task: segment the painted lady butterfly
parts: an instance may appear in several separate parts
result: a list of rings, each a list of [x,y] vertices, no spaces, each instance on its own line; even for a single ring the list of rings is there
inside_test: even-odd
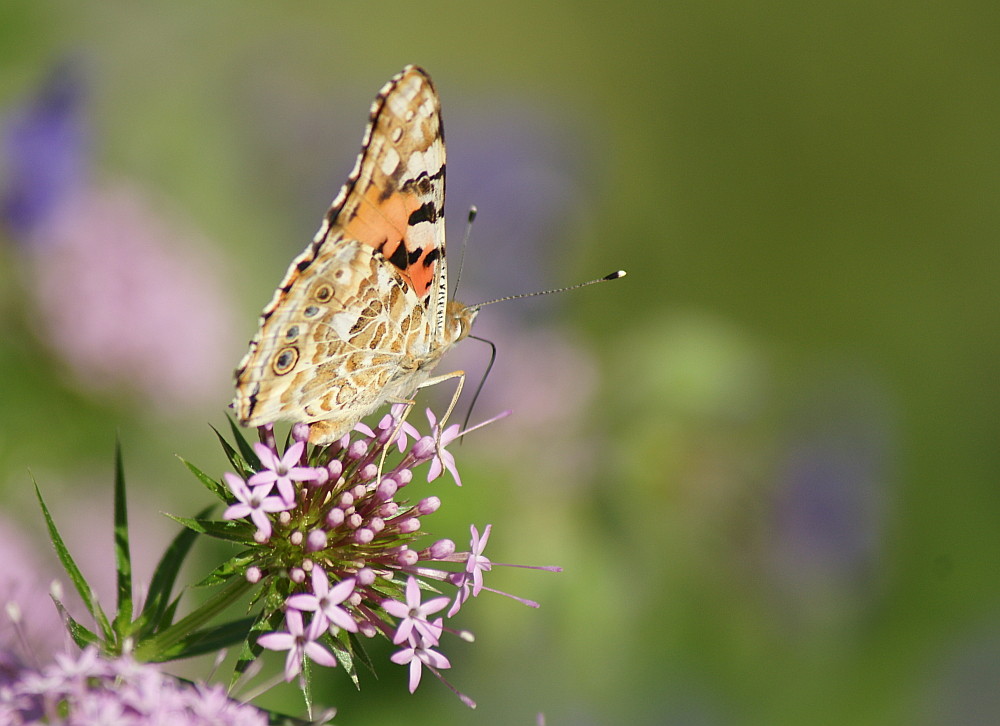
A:
[[[318,445],[328,444],[349,432],[359,420],[386,402],[409,401],[418,388],[452,377],[463,378],[461,371],[431,378],[431,372],[445,352],[468,335],[479,307],[448,301],[445,249],[445,147],[442,135],[439,98],[425,70],[409,65],[383,87],[373,104],[359,159],[309,247],[293,261],[260,320],[260,326],[236,372],[235,414],[243,426],[256,426],[280,420],[311,423],[309,441]]]

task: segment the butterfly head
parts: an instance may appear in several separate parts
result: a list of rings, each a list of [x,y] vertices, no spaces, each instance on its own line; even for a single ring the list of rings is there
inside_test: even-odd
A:
[[[453,345],[468,336],[479,310],[479,306],[469,306],[453,300],[448,302],[446,316],[446,339]]]

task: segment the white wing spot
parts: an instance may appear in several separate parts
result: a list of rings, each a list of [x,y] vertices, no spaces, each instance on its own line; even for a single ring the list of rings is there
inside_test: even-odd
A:
[[[398,153],[392,148],[387,148],[384,156],[381,162],[381,171],[387,176],[391,176],[396,170],[399,165],[400,157]]]
[[[401,139],[403,135],[403,129],[401,126],[397,126],[397,127],[393,129],[391,136],[393,142],[398,143]]]

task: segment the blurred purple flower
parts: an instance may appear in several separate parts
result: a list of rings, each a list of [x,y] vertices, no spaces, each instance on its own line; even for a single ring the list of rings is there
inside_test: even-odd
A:
[[[137,663],[126,657],[116,660],[107,660],[97,655],[96,649],[88,649],[79,654],[56,656],[55,662],[39,670],[23,669],[14,675],[0,691],[0,722],[14,726],[40,723],[53,724],[114,724],[122,726],[146,726],[154,724],[181,724],[197,726],[265,726],[268,722],[266,715],[253,707],[227,698],[223,687],[184,683],[161,673],[154,665]]]
[[[770,549],[773,572],[779,584],[801,607],[837,610],[874,593],[880,554],[889,462],[884,410],[876,397],[853,382],[842,382],[829,386],[822,401],[813,404],[788,455],[774,505],[773,536]]]
[[[39,332],[64,359],[82,383],[95,390],[129,384],[165,411],[220,400],[227,388],[229,363],[236,349],[230,302],[221,290],[219,264],[207,253],[211,243],[160,213],[140,191],[127,185],[106,189],[87,189],[61,204],[47,224],[35,232],[48,240],[44,249],[36,249],[31,261],[34,280],[27,286],[39,307],[43,325]]]
[[[0,219],[14,237],[23,242],[32,239],[32,232],[45,223],[63,202],[83,186],[86,172],[88,145],[88,135],[83,114],[83,103],[85,91],[79,71],[70,61],[65,61],[54,68],[32,98],[10,112],[3,121],[2,149],[5,178],[0,199]]]

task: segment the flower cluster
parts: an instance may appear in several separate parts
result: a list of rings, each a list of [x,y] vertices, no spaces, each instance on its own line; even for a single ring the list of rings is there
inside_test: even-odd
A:
[[[96,648],[91,647],[74,657],[64,655],[56,656],[55,662],[41,670],[11,668],[4,671],[0,683],[0,723],[15,726],[40,723],[69,726],[81,726],[93,724],[115,724],[121,726],[147,726],[153,723],[199,726],[266,726],[268,719],[265,713],[251,706],[229,699],[224,688],[218,685],[188,684],[162,673],[154,665],[140,664],[127,657],[108,659],[100,657]]]
[[[468,599],[484,589],[483,576],[494,564],[482,554],[490,534],[490,525],[481,533],[472,525],[470,551],[458,551],[454,542],[445,538],[419,548],[414,542],[423,535],[422,518],[442,506],[439,496],[426,496],[413,502],[405,496],[416,466],[430,462],[426,481],[434,481],[446,471],[461,485],[454,459],[444,447],[464,434],[456,424],[443,429],[428,409],[432,435],[423,436],[403,418],[407,407],[396,404],[374,430],[360,423],[351,434],[325,448],[307,448],[308,425],[293,426],[290,445],[279,453],[271,426],[262,427],[253,451],[261,466],[251,462],[242,476],[227,472],[223,478],[235,501],[225,510],[224,519],[247,526],[249,550],[242,571],[249,582],[265,584],[263,623],[278,623],[283,613],[284,631],[260,626],[256,647],[287,652],[284,675],[290,682],[302,673],[305,658],[324,666],[352,663],[362,637],[382,635],[401,647],[390,660],[410,668],[409,691],[415,691],[425,667],[470,706],[475,704],[448,684],[439,671],[451,667],[447,658],[436,649],[445,630],[472,641],[470,633],[447,628],[438,613],[451,603],[445,615],[451,619]],[[444,596],[438,588],[445,585],[455,590],[454,596]],[[535,608],[538,604],[500,592]]]

